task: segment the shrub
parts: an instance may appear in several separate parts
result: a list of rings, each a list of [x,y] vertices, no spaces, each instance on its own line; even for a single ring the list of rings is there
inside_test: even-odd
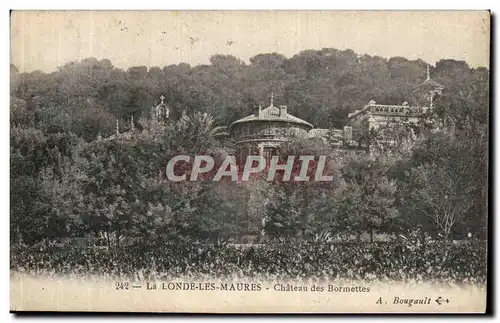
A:
[[[189,243],[145,246],[138,243],[131,246],[119,248],[99,248],[95,247],[81,248],[45,245],[40,247],[13,246],[11,253],[11,266],[13,270],[36,274],[69,275],[83,276],[92,275],[116,278],[164,279],[179,277],[205,277],[216,278],[239,277],[276,280],[283,279],[342,279],[372,281],[419,281],[449,283],[465,283],[484,284],[486,280],[486,242],[477,240],[456,244],[433,242],[415,247],[406,242],[352,243],[311,242],[266,244],[240,248],[234,245]]]

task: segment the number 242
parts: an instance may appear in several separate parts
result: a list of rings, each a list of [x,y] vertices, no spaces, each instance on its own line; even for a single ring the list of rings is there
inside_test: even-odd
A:
[[[115,289],[118,290],[128,290],[129,288],[129,283],[127,282],[115,282]]]

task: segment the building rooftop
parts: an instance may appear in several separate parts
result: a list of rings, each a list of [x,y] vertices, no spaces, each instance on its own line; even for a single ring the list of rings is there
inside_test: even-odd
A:
[[[308,133],[308,138],[311,138],[324,137],[330,134],[330,129],[316,128],[318,129],[311,129]],[[336,134],[335,132],[333,133]]]
[[[432,89],[443,90],[444,88],[445,87],[441,84],[433,80],[430,76],[430,72],[429,65],[427,65],[427,73],[426,80],[415,87],[414,86],[413,91],[419,90],[420,89],[425,90]]]
[[[307,126],[313,129],[313,125],[306,121],[292,115],[286,112],[286,106],[284,113],[280,113],[280,108],[276,107],[272,104],[268,107],[263,109],[257,114],[253,114],[233,122],[230,126],[232,128],[234,125],[248,122],[265,121],[283,122],[299,124]]]
[[[378,104],[373,100],[372,100],[360,110],[356,110],[353,112],[348,114],[348,118],[352,118],[357,115],[373,107],[377,108],[386,109],[397,109],[394,111],[402,111],[408,109],[415,109],[415,107],[409,107],[407,102],[405,102],[401,105],[396,105]]]
[[[413,89],[413,91],[415,91],[419,89],[425,90],[430,89],[444,89],[444,86],[437,82],[432,79],[428,78]]]

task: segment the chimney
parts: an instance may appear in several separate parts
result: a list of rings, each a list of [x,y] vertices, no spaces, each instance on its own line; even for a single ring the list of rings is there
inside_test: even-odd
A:
[[[285,117],[287,114],[287,106],[285,105],[281,105],[280,108],[280,117]]]
[[[260,117],[261,111],[261,105],[259,105],[254,108],[254,113],[255,117]]]
[[[352,126],[344,126],[344,142],[347,142],[352,140]]]

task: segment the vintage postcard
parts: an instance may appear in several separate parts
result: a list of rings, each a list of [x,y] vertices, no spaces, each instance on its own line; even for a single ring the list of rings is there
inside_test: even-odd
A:
[[[203,313],[484,313],[487,309],[490,46],[490,11],[259,11],[11,11],[10,114],[10,311],[53,311]]]

